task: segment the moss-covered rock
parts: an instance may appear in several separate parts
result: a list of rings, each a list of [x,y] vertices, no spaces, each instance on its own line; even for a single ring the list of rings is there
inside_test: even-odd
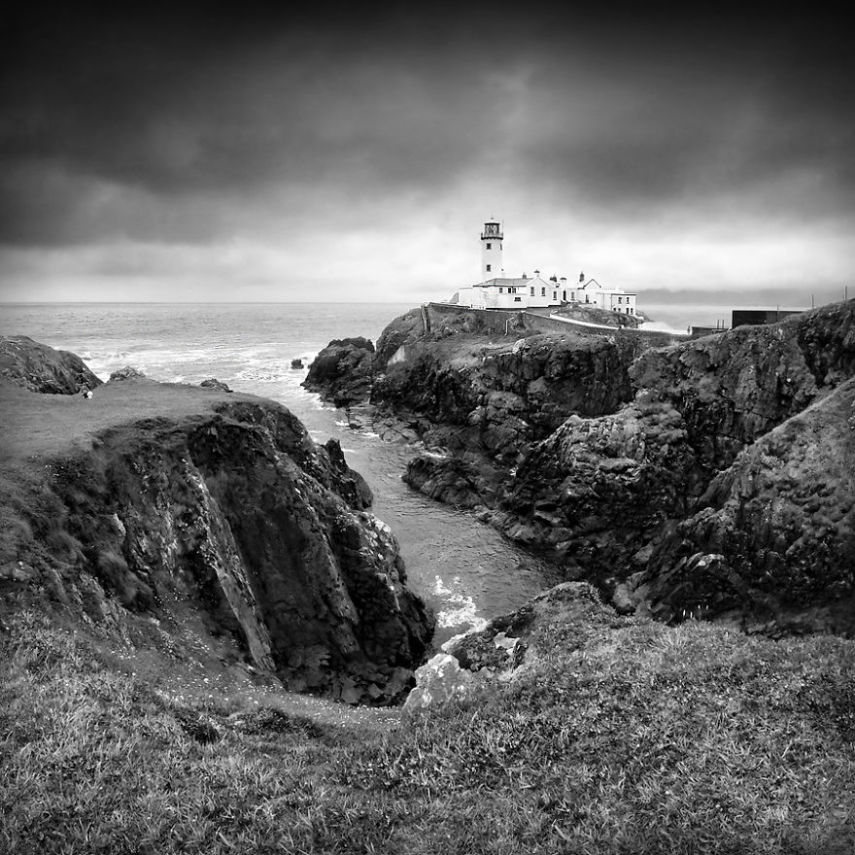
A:
[[[25,336],[0,336],[0,377],[34,392],[70,395],[93,389],[103,383],[76,354],[57,350]]]

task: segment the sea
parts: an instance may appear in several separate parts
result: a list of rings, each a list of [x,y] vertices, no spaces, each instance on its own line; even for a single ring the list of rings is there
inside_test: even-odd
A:
[[[405,485],[401,476],[417,447],[383,441],[368,429],[351,429],[343,413],[301,387],[307,370],[291,368],[292,359],[300,359],[305,367],[332,339],[363,335],[375,342],[388,322],[415,307],[411,304],[316,304],[312,303],[226,304],[128,303],[0,303],[0,335],[25,335],[52,347],[77,353],[103,381],[114,371],[129,365],[160,381],[196,384],[211,377],[227,383],[232,389],[273,399],[289,408],[304,423],[313,439],[321,443],[332,437],[339,439],[349,465],[364,475],[374,494],[373,513],[390,526],[398,541],[407,568],[408,584],[427,601],[437,616],[436,646],[456,635],[483,626],[489,618],[510,612],[541,591],[560,580],[554,568],[514,546],[472,514],[431,500]]]

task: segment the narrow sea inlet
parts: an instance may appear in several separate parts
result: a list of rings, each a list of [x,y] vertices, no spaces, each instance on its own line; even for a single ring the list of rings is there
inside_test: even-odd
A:
[[[287,406],[305,425],[317,442],[338,438],[350,466],[364,475],[374,494],[373,513],[390,526],[400,544],[411,586],[437,613],[436,644],[522,605],[526,600],[558,580],[553,569],[504,540],[498,532],[469,514],[428,499],[400,480],[414,449],[404,444],[389,444],[365,429],[351,429],[342,413],[300,387],[306,370],[290,368],[292,360],[299,357],[305,366],[332,339],[361,335],[375,341],[388,322],[413,307],[408,304],[158,304],[67,303],[63,304],[5,304],[0,313],[0,334],[25,335],[58,349],[74,351],[105,381],[114,370],[131,365],[155,380],[196,384],[213,376],[236,390],[270,398]]]

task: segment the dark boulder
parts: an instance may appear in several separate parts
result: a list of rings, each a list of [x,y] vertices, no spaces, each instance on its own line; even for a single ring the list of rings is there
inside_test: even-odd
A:
[[[375,350],[372,342],[362,337],[334,340],[320,352],[310,366],[307,376],[302,385],[309,391],[319,392],[323,398],[338,407],[346,407],[352,404],[367,400],[371,388]]]

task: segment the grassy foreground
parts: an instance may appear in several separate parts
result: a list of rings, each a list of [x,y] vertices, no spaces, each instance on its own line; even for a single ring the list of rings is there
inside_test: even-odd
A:
[[[615,621],[612,628],[546,627],[537,641],[547,654],[511,684],[483,684],[470,699],[378,727],[325,723],[223,693],[189,701],[108,667],[88,640],[26,613],[8,621],[0,634],[0,852],[29,853],[808,853],[831,855],[855,852],[855,643],[828,637],[778,641],[746,638],[722,628],[693,622],[674,629],[637,620]]]

